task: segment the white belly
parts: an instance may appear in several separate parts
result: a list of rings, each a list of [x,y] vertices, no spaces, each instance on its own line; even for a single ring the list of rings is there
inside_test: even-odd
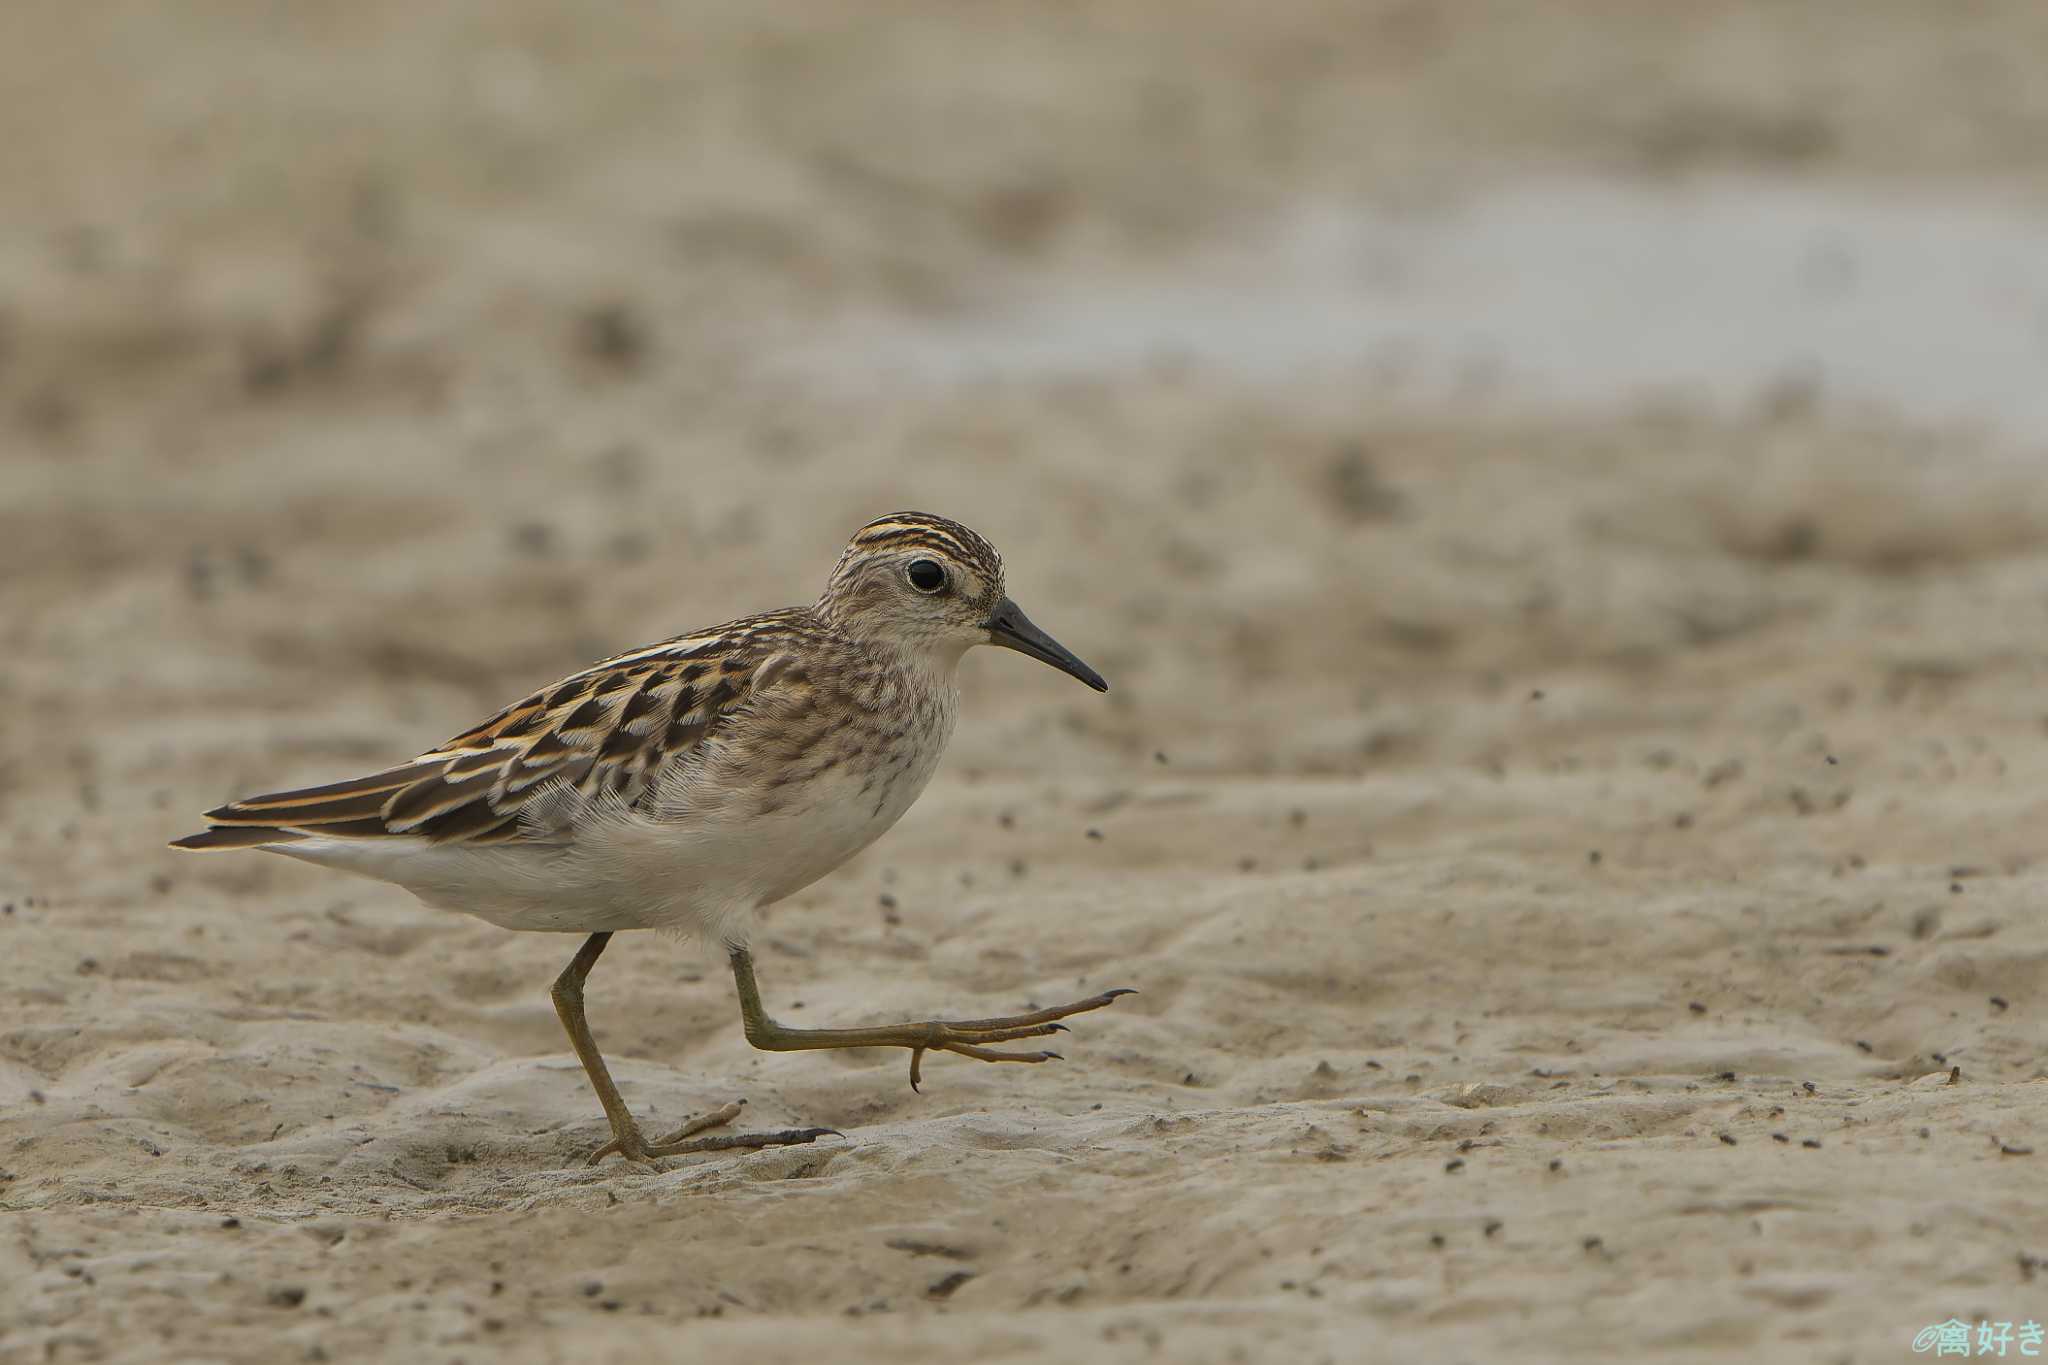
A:
[[[713,769],[677,774],[678,789],[634,808],[594,801],[571,822],[559,844],[433,845],[417,839],[319,839],[275,847],[277,852],[399,884],[430,905],[457,910],[509,929],[573,932],[658,928],[744,944],[754,910],[792,894],[829,873],[886,832],[920,796],[936,769],[951,728],[950,707],[934,726],[919,727],[899,743],[780,787]]]

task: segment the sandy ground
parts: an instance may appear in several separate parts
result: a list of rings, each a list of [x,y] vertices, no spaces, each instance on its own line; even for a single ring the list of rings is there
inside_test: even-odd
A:
[[[885,6],[830,21],[794,2],[590,18],[547,7],[21,6],[2,73],[0,291],[0,1360],[1897,1360],[1930,1322],[2048,1319],[2047,929],[2038,852],[2048,774],[2048,497],[2025,441],[1839,403],[1795,376],[1732,408],[1672,394],[1542,411],[1468,393],[1419,398],[1366,360],[1256,379],[1178,362],[913,375],[843,339],[1004,331],[1004,298],[1175,269],[1297,195],[1398,201],[1550,166],[1655,187],[1728,171],[1930,199],[1987,184],[2037,194],[2043,14],[2028,4],[1409,4],[1359,6]],[[197,859],[161,847],[219,799],[403,758],[599,653],[813,594],[847,532],[900,505],[957,515],[1005,549],[1017,599],[1115,684],[1107,699],[1009,654],[968,660],[963,730],[933,790],[883,843],[767,916],[757,945],[770,1006],[795,1024],[994,1012],[1121,984],[1143,993],[1078,1022],[1062,1063],[1027,1070],[936,1059],[913,1095],[899,1054],[755,1054],[715,960],[652,935],[618,940],[591,981],[592,1022],[636,1111],[664,1122],[745,1096],[750,1124],[836,1126],[845,1141],[640,1170],[578,1164],[604,1126],[544,995],[575,944],[426,911],[395,890],[253,855]]]

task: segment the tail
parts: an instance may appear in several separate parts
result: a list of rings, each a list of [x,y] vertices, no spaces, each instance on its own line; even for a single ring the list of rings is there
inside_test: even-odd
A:
[[[216,827],[171,841],[169,846],[173,848],[200,851],[257,847],[295,842],[304,839],[307,835],[278,827],[244,826],[240,827]]]

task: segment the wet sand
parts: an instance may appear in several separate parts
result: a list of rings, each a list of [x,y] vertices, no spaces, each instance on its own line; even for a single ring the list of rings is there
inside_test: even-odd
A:
[[[797,6],[576,25],[522,5],[427,21],[376,5],[326,19],[32,15],[0,98],[44,132],[0,156],[0,981],[0,1359],[848,1360],[1898,1359],[1930,1322],[2037,1319],[2048,1202],[2040,845],[2048,749],[2039,640],[2048,545],[2036,397],[2038,175],[2025,175],[2033,9],[1727,5],[1690,6],[1683,26],[1576,4],[1554,32],[1506,7],[1380,6],[1347,28],[1317,8],[1007,10],[1001,43],[939,6],[830,30]],[[648,934],[617,939],[590,981],[591,1022],[636,1113],[660,1125],[744,1096],[749,1126],[830,1125],[846,1140],[634,1170],[578,1164],[605,1126],[545,997],[575,939],[508,933],[286,860],[164,850],[218,800],[403,758],[598,654],[814,594],[849,530],[900,505],[958,516],[1003,548],[1017,600],[1114,683],[1106,698],[1010,654],[969,657],[962,728],[938,781],[895,831],[841,872],[767,913],[756,946],[769,1007],[797,1025],[998,1012],[1123,984],[1142,994],[1077,1021],[1060,1063],[1026,1069],[931,1058],[915,1095],[901,1055],[754,1053],[715,953]]]

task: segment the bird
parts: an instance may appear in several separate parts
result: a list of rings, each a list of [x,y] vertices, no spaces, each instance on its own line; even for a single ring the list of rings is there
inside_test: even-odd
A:
[[[171,842],[185,851],[260,850],[398,885],[429,906],[462,912],[507,929],[588,935],[550,989],[552,1003],[610,1124],[611,1138],[586,1158],[591,1165],[614,1153],[639,1164],[686,1153],[805,1144],[837,1132],[823,1127],[697,1137],[740,1112],[733,1103],[650,1143],[622,1099],[586,1022],[584,981],[616,932],[646,928],[702,938],[723,948],[735,983],[746,1040],[765,1051],[897,1046],[908,1050],[913,1090],[927,1051],[993,1062],[1044,1063],[1060,1054],[992,1046],[1067,1031],[1060,1019],[1111,1005],[1128,987],[1012,1016],[804,1030],[779,1024],[764,1009],[748,942],[758,912],[822,878],[889,830],[927,787],[957,723],[957,664],[969,648],[985,644],[1020,652],[1106,693],[1104,678],[1031,621],[1007,594],[1001,557],[986,538],[958,522],[924,512],[897,512],[866,523],[846,544],[815,603],[741,618],[614,655],[547,685],[410,761],[330,784],[247,797],[205,812],[208,829]]]

